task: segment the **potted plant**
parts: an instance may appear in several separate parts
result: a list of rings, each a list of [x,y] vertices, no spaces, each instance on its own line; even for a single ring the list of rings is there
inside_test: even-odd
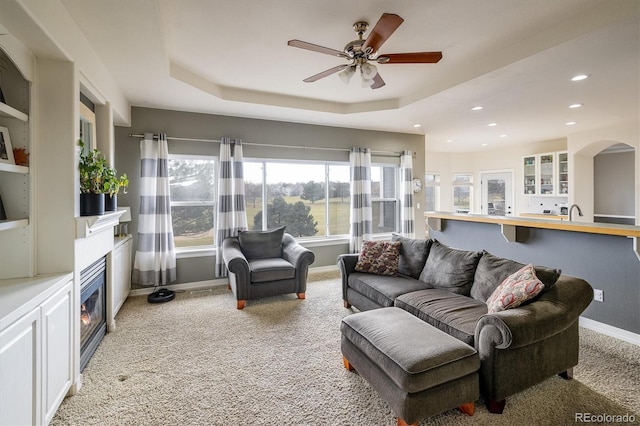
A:
[[[105,211],[117,211],[117,195],[122,187],[123,193],[126,194],[126,189],[129,183],[128,177],[125,173],[118,178],[116,169],[108,167],[104,169],[103,175],[105,192]]]
[[[100,152],[96,149],[89,151],[85,151],[85,146],[83,141],[79,140],[78,144],[80,147],[79,166],[80,182],[80,216],[86,216],[99,215],[104,214],[104,195],[105,191],[104,180],[104,176],[105,168],[107,168],[106,161]]]

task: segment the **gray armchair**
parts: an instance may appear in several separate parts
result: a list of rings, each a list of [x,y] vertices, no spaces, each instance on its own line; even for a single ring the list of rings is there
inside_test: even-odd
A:
[[[229,287],[232,291],[237,301],[237,309],[243,309],[247,300],[251,300],[283,294],[295,293],[299,299],[305,299],[306,284],[309,265],[313,263],[315,259],[314,253],[297,243],[291,235],[284,232],[284,227],[268,231],[242,231],[239,236],[225,239],[222,244],[222,253],[225,264],[229,272]]]

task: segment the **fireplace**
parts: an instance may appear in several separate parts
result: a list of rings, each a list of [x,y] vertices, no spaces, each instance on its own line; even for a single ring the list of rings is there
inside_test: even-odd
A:
[[[106,333],[106,257],[103,257],[82,271],[80,275],[81,300],[80,313],[80,371],[83,370],[97,348]]]

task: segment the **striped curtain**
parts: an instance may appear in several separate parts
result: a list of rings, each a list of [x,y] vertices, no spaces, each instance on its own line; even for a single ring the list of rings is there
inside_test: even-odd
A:
[[[135,257],[132,281],[137,284],[148,286],[154,286],[165,285],[176,280],[176,256],[173,238],[168,169],[168,149],[166,134],[159,134],[157,142],[153,141],[153,133],[146,133],[140,144],[141,156],[141,184],[140,207],[138,219],[138,245]]]
[[[400,213],[401,231],[402,235],[408,238],[415,238],[414,225],[415,220],[414,203],[414,196],[411,183],[413,178],[412,165],[412,151],[403,151],[400,164],[400,199],[401,203],[400,208]]]
[[[240,230],[248,230],[245,202],[243,163],[242,141],[238,139],[222,138],[220,143],[218,189],[218,198],[216,218],[216,233],[215,244],[217,248],[216,259],[216,277],[222,277],[227,275],[221,250],[224,238],[237,236]]]
[[[351,192],[350,225],[350,252],[355,253],[359,252],[363,241],[370,238],[372,231],[371,180],[371,154],[369,149],[353,147],[350,153],[350,188]]]

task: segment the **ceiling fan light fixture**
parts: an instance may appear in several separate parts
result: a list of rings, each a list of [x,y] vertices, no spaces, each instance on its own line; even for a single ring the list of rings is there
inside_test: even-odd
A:
[[[365,62],[360,66],[361,72],[363,79],[367,79],[368,80],[373,79],[378,72],[376,66],[371,64],[367,62]],[[371,85],[370,83],[369,86]]]
[[[355,67],[353,66],[349,66],[342,71],[338,73],[338,75],[342,81],[346,84],[348,84],[355,73]]]

